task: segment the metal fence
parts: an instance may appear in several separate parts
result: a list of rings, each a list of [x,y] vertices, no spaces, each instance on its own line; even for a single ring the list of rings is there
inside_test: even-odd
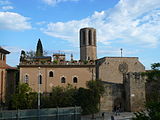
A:
[[[17,110],[1,111],[0,114],[0,120],[81,120],[81,108],[79,107],[68,107],[66,108],[53,108],[43,109],[37,110],[39,109],[22,110]]]
[[[112,112],[105,112],[105,114],[103,116],[102,113],[104,113],[104,112],[105,111],[94,114],[94,116],[90,115],[83,115],[81,116],[81,120],[132,120],[134,116],[135,115],[129,112],[122,112],[118,115],[114,115],[116,114]],[[111,117],[112,115],[112,119]]]

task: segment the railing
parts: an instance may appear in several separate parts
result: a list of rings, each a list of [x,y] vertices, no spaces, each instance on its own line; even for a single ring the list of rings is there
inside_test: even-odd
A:
[[[55,108],[43,109],[37,110],[39,109],[22,110],[17,110],[5,111],[1,111],[0,114],[0,120],[81,120],[81,108],[79,107],[69,107],[65,108]]]

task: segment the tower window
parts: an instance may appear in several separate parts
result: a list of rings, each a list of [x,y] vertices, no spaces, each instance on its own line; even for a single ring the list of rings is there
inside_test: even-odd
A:
[[[94,45],[96,45],[96,31],[94,31]]]
[[[82,31],[82,37],[83,45],[87,44],[86,43],[85,38],[85,31]]]
[[[61,79],[61,83],[65,83],[66,81],[65,77],[62,77]]]
[[[5,59],[3,58],[4,56],[2,53],[1,56],[1,60]]]
[[[92,34],[91,30],[89,30],[88,35],[89,39],[88,44],[91,45],[92,43]]]
[[[3,60],[7,59],[6,58],[5,53],[3,56]]]
[[[73,79],[73,83],[77,83],[78,81],[77,77],[74,77]]]
[[[42,75],[39,75],[38,78],[38,84],[42,84]]]
[[[29,77],[30,76],[26,75],[25,74],[24,83],[27,83],[28,85],[29,81]]]
[[[49,73],[49,77],[53,77],[53,72],[51,70]]]

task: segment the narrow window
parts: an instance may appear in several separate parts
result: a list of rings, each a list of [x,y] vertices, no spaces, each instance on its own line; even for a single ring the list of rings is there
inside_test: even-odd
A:
[[[83,38],[82,36],[83,41],[83,45],[87,44],[86,43],[85,38],[85,31],[83,31],[82,34]]]
[[[24,83],[27,83],[28,85],[29,81],[29,76],[27,75],[25,75]]]
[[[3,54],[1,54],[1,60],[3,60]]]
[[[96,31],[94,31],[94,45],[96,45]]]
[[[92,36],[91,38],[92,35],[91,30],[88,32],[89,42],[88,44],[91,45],[92,43]]]
[[[78,81],[77,77],[74,77],[73,79],[73,83],[77,83]]]
[[[65,83],[66,82],[65,77],[62,77],[61,79],[61,83]]]
[[[42,75],[39,75],[38,78],[38,84],[42,84]]]
[[[4,61],[6,57],[4,53],[3,57],[3,61]]]
[[[49,77],[53,77],[53,72],[51,70],[49,73]]]

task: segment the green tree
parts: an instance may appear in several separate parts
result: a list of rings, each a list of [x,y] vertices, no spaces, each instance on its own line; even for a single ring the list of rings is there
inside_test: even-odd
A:
[[[101,80],[92,80],[87,82],[87,87],[94,93],[94,97],[97,98],[99,105],[100,103],[100,97],[102,97],[104,93],[104,88],[103,84]]]
[[[71,106],[75,106],[75,96],[77,92],[77,89],[72,86],[73,85],[68,84],[66,88],[64,90],[64,96],[63,100],[64,102],[63,107]]]
[[[39,39],[37,44],[36,55],[37,56],[43,56],[43,49],[42,44],[40,39]]]
[[[53,87],[52,89],[52,93],[51,91],[50,96],[43,96],[42,99],[42,107],[62,107],[77,106],[81,106],[83,110],[83,114],[91,114],[95,113],[99,111],[99,107],[98,106],[100,102],[100,98],[102,95],[104,91],[104,88],[101,82],[102,81],[91,81],[87,83],[88,88],[81,88],[77,89],[72,86],[73,85],[69,85],[66,87],[59,87],[61,86]]]
[[[143,111],[135,113],[135,115],[136,117],[132,119],[135,120],[160,120],[160,101],[151,101],[147,103],[146,104],[146,111]]]
[[[92,100],[94,100],[94,98],[92,92],[88,89],[83,88],[79,88],[76,95],[76,104],[77,106],[81,106],[81,107],[83,111],[82,110],[82,114],[92,114],[94,111],[94,113],[97,112],[98,112],[98,111],[97,107],[93,104],[92,105]]]
[[[94,118],[94,113],[99,112],[100,108],[100,99],[104,93],[104,87],[102,81],[98,80],[92,80],[87,82],[87,86],[91,92],[92,98],[91,102],[94,107],[94,109],[93,107],[91,111],[92,115],[92,118]]]
[[[59,86],[55,87],[52,88],[52,93],[51,91],[50,96],[43,96],[42,99],[42,106],[45,107],[65,107],[74,106],[75,104],[75,99],[74,97],[76,93],[77,89],[75,87],[74,89],[72,85],[67,85],[67,87],[66,88],[62,87]]]
[[[99,80],[90,80],[92,81],[88,81],[87,84],[88,89],[83,88],[79,88],[77,93],[76,100],[77,105],[81,106],[83,110],[83,114],[90,114],[94,115],[93,114],[98,112],[99,111],[100,97],[103,95],[104,91],[104,87],[101,81]]]
[[[37,97],[37,93],[31,91],[33,90],[27,85],[29,84],[22,83],[24,84],[19,84],[16,89],[16,93],[14,95],[13,93],[12,100],[12,104],[11,102],[12,106],[12,109],[29,109],[36,108],[37,104],[36,106]]]
[[[141,74],[147,77],[147,82],[156,81],[154,82],[158,81],[156,82],[160,81],[160,63],[155,63],[151,65],[151,70],[149,70]]]

